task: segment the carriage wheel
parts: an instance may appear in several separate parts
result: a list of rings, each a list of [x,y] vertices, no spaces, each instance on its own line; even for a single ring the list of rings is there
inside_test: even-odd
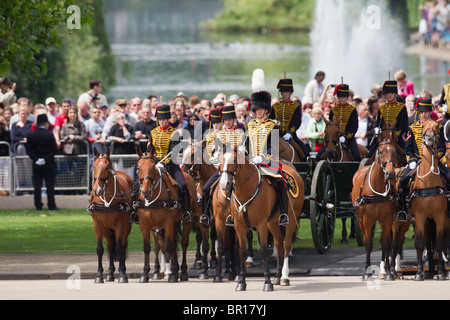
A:
[[[360,247],[364,246],[364,240],[362,231],[359,225],[359,223],[357,219],[353,219],[353,220],[355,231],[356,238],[358,246]],[[364,167],[372,165],[373,161],[372,159],[368,158],[364,158],[361,162],[359,168],[360,169],[364,168]]]
[[[320,161],[314,171],[311,188],[310,217],[312,236],[316,250],[321,254],[325,253],[330,249],[334,234],[337,209],[337,200],[336,185],[333,170],[328,161]]]

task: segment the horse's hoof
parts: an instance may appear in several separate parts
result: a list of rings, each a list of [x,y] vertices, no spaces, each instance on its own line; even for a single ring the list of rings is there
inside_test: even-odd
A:
[[[349,242],[345,239],[343,239],[339,242],[343,245],[347,245],[348,243]]]
[[[275,276],[273,283],[275,285],[280,285],[280,278],[276,277]]]
[[[416,274],[415,277],[415,279],[413,280],[418,281],[424,281],[424,276],[421,274]]]
[[[189,277],[188,274],[181,274],[180,277],[180,281],[189,281]]]
[[[203,265],[202,261],[195,261],[194,264],[194,269],[201,269]]]
[[[225,272],[223,276],[223,278],[227,280],[231,280],[235,278],[230,274],[232,273]]]
[[[290,282],[289,279],[282,279],[281,282],[281,286],[290,286]]]
[[[154,273],[152,279],[153,280],[160,280],[164,278],[164,275],[159,273]]]
[[[178,277],[175,275],[171,274],[169,277],[169,283],[177,283],[178,281]]]
[[[149,277],[147,276],[141,276],[139,282],[140,283],[148,283],[149,279]]]
[[[246,268],[253,268],[254,267],[254,263],[252,262],[245,262]]]
[[[236,287],[235,291],[246,291],[246,287],[247,287],[246,283],[239,282]]]
[[[211,260],[210,263],[210,267],[211,269],[215,269],[217,266],[217,260]]]
[[[372,281],[372,279],[373,275],[370,273],[368,274],[364,274],[362,278],[362,281]]]
[[[223,282],[223,278],[220,276],[215,276],[213,282],[216,283],[221,283]]]
[[[439,273],[437,276],[437,280],[440,281],[445,281],[446,279],[446,277],[444,273]]]
[[[114,282],[115,280],[114,275],[112,274],[108,274],[106,280],[108,282]]]
[[[104,281],[102,277],[96,277],[95,280],[94,284],[95,283],[104,283]]]
[[[429,272],[425,271],[427,272],[424,272],[424,278],[427,280],[432,280],[434,277],[433,273]]]
[[[266,292],[274,291],[274,287],[272,283],[269,282],[264,284],[264,288],[263,291]]]
[[[125,275],[123,275],[119,277],[118,283],[128,283],[128,277]]]
[[[209,279],[209,278],[208,274],[204,273],[201,273],[199,277],[200,280],[205,280]]]
[[[395,281],[395,279],[393,275],[391,274],[386,274],[384,280],[387,281]]]

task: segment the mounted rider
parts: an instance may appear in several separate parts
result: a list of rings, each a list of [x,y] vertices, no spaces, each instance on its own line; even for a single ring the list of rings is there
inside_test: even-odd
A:
[[[398,87],[397,81],[393,81],[387,80],[384,84],[382,91],[386,98],[387,102],[380,106],[378,113],[376,127],[376,133],[378,134],[380,129],[381,119],[383,119],[385,124],[392,125],[396,120],[395,135],[397,138],[397,144],[403,151],[405,148],[405,143],[403,136],[408,130],[408,114],[405,105],[397,101]],[[366,158],[371,158],[378,148],[379,143],[377,139],[371,147],[371,149]]]
[[[348,103],[348,99],[350,95],[350,90],[348,84],[343,84],[336,86],[334,94],[338,100],[336,106],[331,108],[329,121],[333,121],[340,127],[340,136],[339,143],[347,145],[349,149],[353,161],[361,161],[361,155],[355,138],[355,134],[358,130],[359,124],[358,115],[355,107]],[[318,152],[317,158],[320,159],[327,149],[324,147]]]
[[[156,118],[159,125],[150,132],[146,153],[150,153],[153,151],[157,162],[156,167],[162,171],[160,172],[167,171],[170,175],[177,183],[182,207],[184,211],[183,216],[183,222],[191,222],[191,217],[189,193],[183,173],[179,166],[173,162],[172,156],[172,152],[176,146],[180,143],[180,134],[176,129],[170,126],[169,121],[171,117],[170,109],[170,105],[161,105],[156,108]],[[134,188],[133,197],[133,203],[135,203],[139,196],[139,188]],[[132,222],[138,223],[136,211],[134,210],[129,217]]]
[[[409,182],[411,178],[422,158],[423,142],[423,137],[422,130],[424,121],[431,120],[432,104],[432,99],[419,98],[416,103],[415,109],[417,109],[419,120],[410,126],[407,137],[405,149],[407,164],[399,180],[398,189],[399,198],[396,219],[399,221],[407,221],[407,207],[406,198],[409,193]],[[445,153],[445,139],[441,125],[437,148],[438,158],[440,159]],[[438,165],[440,173],[443,178],[448,189],[450,178],[449,174],[450,170],[440,161],[438,161]]]
[[[252,87],[254,92],[251,96],[250,101],[251,110],[255,115],[254,119],[247,123],[247,127],[248,141],[246,141],[246,149],[249,153],[251,163],[267,169],[283,176],[280,164],[276,158],[279,152],[279,127],[276,121],[268,118],[268,114],[271,110],[271,94],[265,90],[264,81],[264,72],[260,69],[254,70]],[[279,225],[284,226],[289,224],[288,211],[288,198],[286,186],[283,178],[281,179],[276,179],[277,190],[280,195],[280,212]],[[272,139],[272,133],[277,133],[278,137]]]
[[[293,83],[292,79],[281,79],[276,87],[280,90],[281,97],[280,101],[274,104],[270,113],[270,119],[278,120],[280,129],[280,136],[287,142],[291,143],[296,151],[298,146],[307,159],[309,156],[309,151],[305,144],[297,137],[296,132],[302,124],[302,110],[300,105],[296,102],[290,99],[294,91]]]
[[[219,122],[221,126],[223,121],[223,129],[216,132],[214,142],[209,144],[212,146],[212,156],[210,160],[213,164],[218,165],[220,154],[225,152],[235,145],[240,146],[243,142],[244,132],[236,127],[236,120],[237,118],[234,106],[224,106],[218,110],[219,117]],[[220,175],[219,170],[207,181],[202,190],[203,196],[202,200],[203,206],[203,213],[200,219],[200,223],[208,226],[210,222],[210,196],[212,191],[211,188],[214,183],[219,179]],[[225,225],[233,225],[231,214],[225,221]],[[211,115],[210,120],[211,122]]]

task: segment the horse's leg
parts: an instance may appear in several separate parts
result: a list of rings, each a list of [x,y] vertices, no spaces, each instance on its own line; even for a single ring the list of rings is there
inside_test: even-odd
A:
[[[429,266],[428,271],[424,271],[424,275],[425,279],[433,279],[435,270],[435,264],[434,255],[435,249],[433,245],[435,244],[436,234],[436,226],[434,221],[432,220],[428,220],[428,218],[425,222],[424,235],[425,248],[426,248],[428,263]]]
[[[342,221],[342,232],[341,234],[342,238],[340,243],[343,244],[348,244],[347,235],[346,224],[347,218],[343,218],[341,219]]]
[[[153,242],[153,250],[155,258],[153,280],[158,280],[163,279],[164,275],[161,272],[161,266],[159,257],[160,253],[161,247],[159,239],[159,236],[151,232],[151,234]]]
[[[165,228],[166,232],[165,237],[165,246],[167,255],[170,257],[171,267],[171,273],[169,276],[169,282],[172,283],[178,282],[178,278],[179,266],[178,262],[176,246],[177,246],[177,242],[175,232],[174,221],[168,221]]]
[[[425,223],[425,219],[421,216],[423,215],[416,215],[415,218],[415,245],[417,257],[418,266],[417,267],[417,272],[415,276],[415,281],[423,281],[424,279],[423,268],[423,252],[425,248],[424,233]],[[416,213],[417,209],[413,211]]]
[[[218,283],[223,282],[222,271],[222,259],[224,255],[227,256],[225,246],[225,237],[223,228],[222,227],[218,229],[216,227],[216,235],[218,243],[217,258],[217,262],[215,267],[216,271],[216,273],[213,281],[214,283]],[[227,260],[227,257],[225,257],[225,260]]]
[[[435,217],[436,227],[436,249],[438,256],[438,269],[437,280],[446,280],[446,272],[444,259],[443,255],[445,251],[446,241],[445,235],[446,229],[446,219],[447,213],[445,209],[445,214],[439,217]]]
[[[108,249],[109,255],[109,264],[108,273],[106,281],[108,282],[112,282],[115,280],[114,275],[115,269],[114,262],[117,258],[117,247],[115,235],[115,231],[111,230],[107,230],[107,236],[105,237],[105,241]]]
[[[180,281],[188,281],[189,279],[187,272],[187,250],[189,243],[189,236],[192,230],[192,222],[188,223],[184,223],[183,226],[183,230],[181,242],[182,250],[182,257],[181,270]],[[197,249],[199,246],[198,236],[199,232],[198,231],[196,235],[197,243]],[[199,254],[199,251],[197,251],[197,254]]]
[[[97,243],[97,247],[96,252],[97,252],[98,262],[97,275],[95,279],[95,283],[104,283],[103,276],[103,272],[104,270],[102,264],[102,259],[104,251],[103,242],[103,235],[102,231],[94,219],[94,228],[96,236]]]
[[[390,257],[392,250],[392,226],[393,222],[392,213],[388,212],[382,222],[382,235],[380,240],[381,244],[383,259],[385,266],[386,275],[385,276],[385,281],[394,281],[394,278],[391,272],[390,262]],[[396,262],[391,262],[394,263]]]
[[[143,239],[144,262],[143,274],[141,276],[139,282],[142,283],[147,283],[149,279],[150,265],[150,254],[151,250],[150,237],[150,227],[141,221],[139,225]],[[155,271],[156,269],[156,262],[155,264]]]
[[[293,224],[289,224],[285,229],[284,242],[283,240],[283,236],[278,223],[269,224],[269,230],[273,236],[274,243],[274,247],[277,252],[277,264],[276,273],[274,279],[274,284],[276,285],[289,286],[289,252],[292,246],[291,227],[292,229]]]
[[[199,229],[196,232],[196,243],[197,243],[195,259],[194,266],[195,269],[200,269],[202,266],[202,260],[201,249],[202,235]],[[191,226],[192,229],[192,224],[190,224]]]
[[[249,229],[248,228],[247,237],[248,249],[247,254],[247,258],[245,262],[247,268],[252,268],[254,264],[253,257],[254,257],[253,248],[253,231]]]
[[[238,291],[246,291],[246,270],[247,248],[247,237],[248,229],[245,223],[241,224],[237,224],[238,220],[237,222],[235,218],[235,226],[238,238],[239,246],[239,250],[240,264],[241,268],[238,283],[235,290]]]
[[[202,258],[203,266],[203,271],[199,277],[199,279],[208,279],[208,262],[209,242],[209,228],[204,226],[204,225],[199,224],[199,228],[201,232],[202,236],[202,248],[203,254]]]
[[[217,233],[214,224],[213,224],[210,231],[211,246],[210,255],[210,266],[211,268],[215,268],[218,262],[217,260],[216,243],[218,239],[217,238]]]
[[[367,214],[359,214],[360,220],[360,227],[363,233],[364,237],[364,241],[366,252],[366,258],[365,273],[363,277],[363,281],[368,281],[372,279],[372,274],[369,269],[371,265],[371,258],[370,260],[372,250],[373,250],[372,227],[374,222],[370,219],[368,218]]]
[[[260,245],[261,257],[263,262],[264,278],[265,278],[264,282],[264,286],[263,290],[266,291],[272,291],[274,290],[273,285],[270,280],[269,262],[268,243],[268,230],[267,225],[264,224],[264,225],[259,228],[258,228],[260,240]],[[283,252],[282,250],[281,248],[281,252]]]
[[[118,232],[117,235],[116,241],[117,245],[117,249],[119,264],[119,278],[118,282],[121,283],[128,283],[128,278],[126,272],[126,261],[127,239],[127,235],[122,232]],[[127,220],[128,222],[128,218],[127,216]]]

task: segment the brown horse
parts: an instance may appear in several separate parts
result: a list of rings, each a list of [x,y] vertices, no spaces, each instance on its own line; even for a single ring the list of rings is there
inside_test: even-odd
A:
[[[437,280],[446,280],[445,268],[443,254],[445,247],[445,239],[447,212],[447,201],[444,184],[440,176],[438,164],[437,146],[439,135],[440,120],[437,121],[429,120],[423,123],[422,135],[423,137],[422,158],[417,170],[411,187],[410,202],[410,207],[409,209],[415,220],[415,244],[417,253],[418,267],[415,279],[417,281],[424,281],[423,261],[422,256],[426,246],[429,255],[430,273],[434,268],[433,252],[435,248],[438,256],[438,271]]]
[[[150,153],[139,153],[138,171],[140,183],[139,205],[137,211],[139,218],[139,224],[143,238],[144,246],[144,267],[143,274],[140,279],[141,283],[148,282],[150,269],[149,259],[150,255],[150,237],[151,231],[163,240],[163,252],[169,257],[171,268],[171,273],[169,276],[169,282],[177,282],[179,267],[177,253],[177,226],[181,220],[182,214],[182,210],[181,205],[178,200],[178,188],[174,180],[166,173],[159,170],[156,166],[156,160],[152,149]],[[195,197],[194,181],[189,175],[185,174],[186,183],[191,195],[191,210],[198,213],[198,206]],[[184,257],[181,268],[182,273],[181,280],[187,280],[187,266]]]
[[[302,161],[306,161],[306,158],[300,147],[296,145],[293,145],[294,141],[292,140],[291,139],[292,143],[287,142],[281,138],[279,140],[279,155],[280,159],[283,159],[291,163],[297,163]]]
[[[93,183],[90,200],[89,210],[93,219],[93,225],[96,236],[97,244],[98,268],[95,283],[103,283],[103,272],[102,259],[104,251],[103,244],[104,237],[110,255],[109,272],[106,281],[114,281],[114,274],[115,270],[114,263],[115,259],[119,261],[119,283],[127,283],[128,281],[125,262],[128,239],[132,225],[129,221],[129,214],[132,203],[132,192],[134,181],[126,174],[119,171],[113,171],[109,151],[100,155],[95,149],[94,153],[97,158],[93,166]]]
[[[363,278],[366,281],[370,279],[372,275],[369,269],[371,265],[370,257],[373,247],[372,228],[377,221],[381,222],[382,231],[381,244],[383,255],[383,259],[386,266],[386,280],[391,281],[395,280],[390,271],[390,259],[392,247],[392,236],[391,232],[393,224],[393,218],[396,210],[395,183],[395,169],[394,160],[396,151],[390,139],[381,140],[377,151],[375,162],[370,166],[359,169],[355,174],[353,178],[352,201],[355,207],[359,222],[360,227],[363,233],[366,252],[366,272]]]
[[[288,272],[288,256],[292,243],[292,238],[297,226],[297,221],[303,205],[304,195],[304,187],[303,180],[293,167],[282,164],[290,174],[290,178],[295,185],[294,194],[288,191],[288,212],[290,219],[290,223],[286,228],[284,244],[278,220],[280,212],[277,204],[278,196],[272,181],[262,174],[257,165],[251,164],[246,156],[235,148],[225,153],[221,158],[220,170],[222,173],[219,182],[220,189],[231,201],[231,209],[234,219],[235,229],[238,237],[241,266],[240,278],[236,288],[237,291],[246,291],[246,267],[245,263],[247,256],[246,242],[248,229],[253,226],[258,231],[265,278],[264,291],[273,291],[273,285],[270,280],[270,274],[268,264],[268,251],[267,244],[269,231],[273,234],[274,244],[278,251],[277,263],[276,282],[281,278],[283,285],[289,285]]]

